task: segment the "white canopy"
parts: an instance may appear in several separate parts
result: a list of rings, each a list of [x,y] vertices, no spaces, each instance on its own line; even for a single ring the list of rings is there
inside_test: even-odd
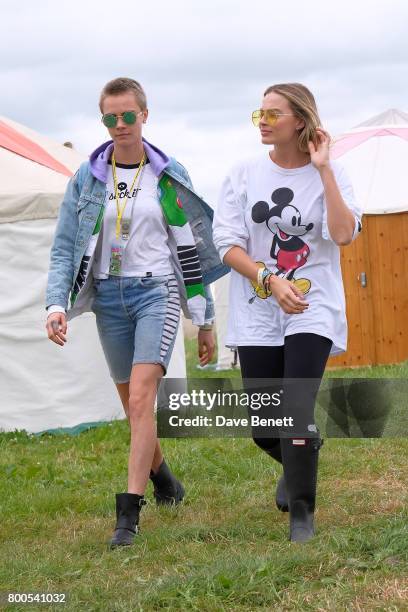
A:
[[[0,116],[0,171],[1,175],[0,196],[0,223],[25,220],[55,218],[57,217],[62,194],[64,193],[67,181],[67,174],[61,173],[64,167],[73,174],[85,158],[73,149],[54,142],[50,139],[37,133],[30,129],[6,118]],[[36,156],[40,159],[41,150],[36,147],[40,147],[51,157],[47,160],[43,154],[42,161],[47,161],[59,171],[36,162],[32,158]],[[29,158],[15,152],[17,150],[32,157]],[[6,141],[2,141],[1,136],[8,137]],[[10,127],[10,132],[4,133]],[[11,148],[6,148],[7,143]]]
[[[93,313],[85,313],[68,323],[68,342],[62,347],[48,340],[45,328],[46,315],[45,296],[51,246],[55,230],[56,220],[69,175],[75,171],[84,158],[77,152],[4,117],[0,117],[0,257],[2,264],[0,272],[0,431],[26,430],[36,432],[57,428],[69,428],[124,417],[124,413],[115,387],[109,373],[98,337]],[[167,377],[185,377],[185,358],[181,324]]]
[[[357,199],[365,214],[383,214],[408,211],[408,114],[396,109],[390,109],[361,123],[342,135],[336,138],[331,150],[331,158],[340,160],[351,178]]]

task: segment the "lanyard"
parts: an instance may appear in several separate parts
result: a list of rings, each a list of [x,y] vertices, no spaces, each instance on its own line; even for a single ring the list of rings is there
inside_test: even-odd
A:
[[[128,196],[124,197],[124,201],[121,207],[119,203],[118,190],[118,186],[116,170],[116,164],[114,152],[112,154],[112,170],[117,208],[116,233],[116,238],[119,239],[121,224],[122,217],[127,203]],[[143,156],[136,173],[130,189],[128,193],[132,193],[136,182],[141,173],[145,163],[146,155],[144,151]],[[136,198],[138,191],[135,197]]]

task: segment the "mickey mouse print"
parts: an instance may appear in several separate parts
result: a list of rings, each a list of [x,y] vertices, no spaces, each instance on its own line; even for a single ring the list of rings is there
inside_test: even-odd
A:
[[[294,196],[293,190],[287,187],[282,187],[274,190],[271,195],[272,207],[265,201],[258,201],[252,208],[252,220],[256,223],[265,223],[272,235],[272,240],[270,252],[270,257],[277,263],[272,270],[277,276],[281,276],[292,282],[305,294],[309,292],[312,282],[306,278],[294,278],[295,272],[306,263],[311,249],[302,237],[313,229],[313,223],[303,224],[301,212],[292,203]],[[267,296],[262,291],[263,295],[256,293],[260,297]]]

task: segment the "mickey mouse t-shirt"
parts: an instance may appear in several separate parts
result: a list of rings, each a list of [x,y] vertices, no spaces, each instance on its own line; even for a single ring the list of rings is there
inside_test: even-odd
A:
[[[305,332],[318,334],[333,340],[331,355],[345,351],[347,346],[347,324],[345,312],[345,301],[340,262],[340,249],[331,238],[327,224],[327,213],[323,184],[318,170],[310,163],[299,168],[285,169],[273,162],[267,153],[234,165],[223,183],[213,223],[213,239],[222,259],[231,246],[241,246],[254,261],[262,262],[280,277],[293,281],[305,295],[310,307],[302,314],[286,314],[274,298],[257,292],[250,280],[234,270],[231,271],[228,321],[226,346],[282,346],[285,336]],[[361,211],[356,203],[351,183],[342,165],[336,161],[330,162],[343,199],[356,218],[353,240],[361,230]]]

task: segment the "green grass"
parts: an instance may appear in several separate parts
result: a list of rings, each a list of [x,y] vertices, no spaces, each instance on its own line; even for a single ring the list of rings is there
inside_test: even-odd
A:
[[[186,500],[178,509],[158,509],[154,504],[151,487],[147,493],[148,504],[141,513],[141,534],[134,546],[111,551],[106,547],[114,526],[114,493],[125,490],[129,439],[128,422],[118,421],[76,435],[45,435],[38,437],[19,432],[0,434],[0,591],[67,593],[68,604],[51,608],[73,611],[193,610],[206,611],[299,610],[334,611],[408,610],[408,513],[407,509],[408,439],[326,439],[321,454],[316,522],[317,536],[304,546],[287,541],[288,517],[274,507],[274,488],[281,468],[247,439],[183,439],[162,441],[167,461],[186,485]],[[190,377],[198,377],[191,354],[193,345],[188,345]],[[28,604],[4,607],[8,610],[34,610],[39,608]]]
[[[325,371],[325,377],[340,378],[408,378],[408,361],[399,364],[378,366],[370,366],[358,368],[337,368]],[[239,368],[223,371],[222,372],[211,370],[201,370],[196,367],[199,362],[197,354],[197,343],[195,339],[190,339],[185,342],[186,349],[187,371],[187,375],[192,378],[211,377],[227,377],[240,378],[240,372]],[[216,362],[216,353],[212,362]]]

